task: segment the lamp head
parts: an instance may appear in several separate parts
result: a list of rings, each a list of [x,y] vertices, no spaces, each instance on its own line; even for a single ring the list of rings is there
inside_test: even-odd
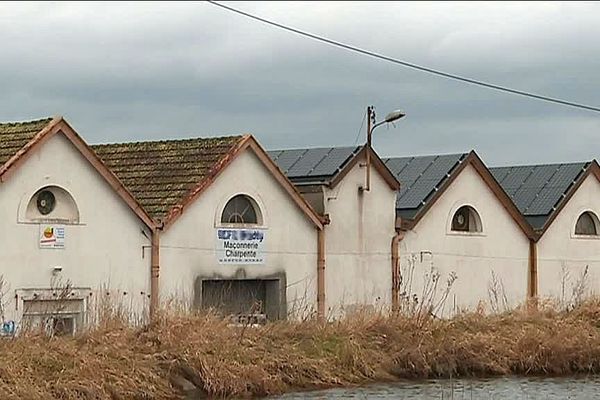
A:
[[[405,117],[406,114],[403,111],[399,110],[395,110],[386,115],[385,120],[386,123],[389,123],[397,120],[401,118]]]

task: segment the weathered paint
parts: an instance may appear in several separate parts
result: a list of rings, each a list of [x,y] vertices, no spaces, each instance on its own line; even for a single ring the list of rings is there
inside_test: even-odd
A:
[[[224,279],[234,279],[241,274],[247,279],[267,278],[277,274],[285,273],[287,310],[288,315],[301,317],[307,313],[316,311],[317,257],[317,233],[314,225],[294,202],[290,201],[289,194],[265,167],[249,147],[233,161],[198,198],[186,207],[177,221],[161,234],[161,299],[164,304],[177,304],[187,309],[194,306],[194,285],[199,277],[218,276]],[[267,236],[265,263],[260,265],[219,264],[216,257],[216,228],[220,226],[221,213],[227,201],[236,194],[246,194],[255,200],[259,206]]]
[[[472,165],[468,165],[415,226],[405,234],[404,240],[400,241],[401,277],[401,298],[414,304],[415,297],[421,303],[439,305],[438,315],[447,316],[459,309],[474,309],[479,306],[503,310],[525,302],[528,293],[529,239]],[[483,233],[451,232],[450,227],[453,214],[463,205],[469,205],[477,211],[482,221]],[[426,294],[433,284],[432,272],[440,273],[434,300],[426,300],[432,296]],[[451,286],[447,300],[440,303],[451,274],[456,274],[456,279]]]
[[[538,293],[542,299],[549,298],[564,305],[574,302],[580,293],[584,296],[592,294],[600,294],[600,237],[579,237],[574,234],[575,225],[579,216],[585,211],[591,211],[600,216],[600,183],[594,175],[589,175],[559,213],[538,242]],[[586,267],[588,272],[584,278]]]
[[[50,289],[54,286],[70,282],[74,288],[90,288],[96,305],[102,297],[114,306],[130,312],[134,318],[143,316],[147,311],[149,291],[150,245],[149,232],[145,225],[132,211],[122,199],[62,133],[58,133],[33,151],[24,163],[14,170],[9,178],[0,185],[0,215],[3,235],[1,248],[3,261],[0,273],[5,284],[2,301],[5,319],[20,321],[22,310],[18,297],[15,305],[15,291],[31,289]],[[50,185],[58,186],[70,194],[75,201],[79,212],[79,223],[65,225],[66,236],[64,249],[39,249],[39,224],[28,222],[25,211],[32,196],[41,188]]]
[[[392,285],[391,256],[390,244],[395,232],[395,207],[396,191],[389,186],[374,167],[372,171],[369,192],[359,190],[365,184],[364,156],[344,177],[336,186],[324,190],[324,212],[328,215],[331,222],[325,227],[326,235],[326,295],[327,315],[335,317],[366,306],[378,310],[388,309],[391,304]]]

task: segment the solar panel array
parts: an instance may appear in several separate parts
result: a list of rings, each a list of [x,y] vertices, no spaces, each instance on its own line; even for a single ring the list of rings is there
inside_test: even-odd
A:
[[[307,182],[313,182],[326,183],[336,175],[360,150],[360,146],[353,147],[341,147],[319,148],[299,149],[277,150],[267,152],[273,160],[292,182],[296,183]]]
[[[453,154],[449,155],[441,155],[410,157],[389,158],[384,160],[387,167],[401,183],[401,189],[397,196],[396,207],[398,214],[405,218],[410,218],[414,217],[421,207],[425,205],[432,195],[448,178],[454,169],[468,154]]]
[[[492,174],[532,226],[536,229],[542,228],[550,215],[556,209],[571,187],[584,172],[590,163],[576,163],[503,167],[489,168]],[[398,215],[407,219],[413,218],[450,176],[457,166],[467,157],[467,153],[458,154],[386,158],[383,162],[401,183],[401,188],[397,196],[396,207]],[[276,150],[267,152],[287,176],[296,184],[307,183],[329,183],[360,150],[360,146],[353,147],[340,147]]]
[[[560,202],[566,195],[572,186],[586,169],[589,163],[571,163],[567,164],[555,164],[489,168],[492,174],[511,198],[521,212],[535,229],[539,229],[543,227],[547,219],[558,206]]]

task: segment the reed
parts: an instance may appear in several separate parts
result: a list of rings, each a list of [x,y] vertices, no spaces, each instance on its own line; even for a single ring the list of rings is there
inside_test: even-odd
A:
[[[381,313],[358,313],[338,321],[323,323],[311,319],[298,322],[278,322],[259,327],[232,327],[224,320],[210,314],[196,315],[171,312],[165,313],[151,325],[136,327],[118,313],[102,319],[98,327],[73,337],[50,337],[34,332],[26,332],[16,338],[0,340],[0,399],[182,399],[186,390],[195,390],[196,394],[223,397],[259,396],[298,390],[354,385],[405,378],[446,378],[506,375],[559,375],[600,373],[600,301],[594,298],[566,311],[540,303],[534,311],[529,307],[499,314],[463,313],[449,319],[408,315],[387,316]]]

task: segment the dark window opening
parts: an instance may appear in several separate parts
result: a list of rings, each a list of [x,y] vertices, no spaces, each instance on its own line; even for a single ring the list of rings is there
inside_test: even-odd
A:
[[[451,230],[459,232],[482,232],[481,222],[478,214],[472,207],[468,206],[461,206],[456,212],[453,217],[452,222]]]
[[[575,229],[575,234],[580,235],[594,236],[598,236],[598,231],[597,222],[595,216],[590,212],[585,212],[581,214],[577,221]]]

